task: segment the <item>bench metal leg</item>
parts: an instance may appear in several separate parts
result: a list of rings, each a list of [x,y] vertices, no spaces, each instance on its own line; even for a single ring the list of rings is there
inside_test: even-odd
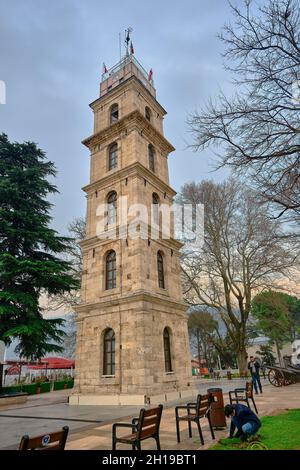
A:
[[[197,425],[198,429],[201,442],[202,445],[204,445],[204,441],[202,432],[199,418],[197,421]]]
[[[192,438],[192,430],[191,421],[188,421],[188,427],[189,433],[189,437]]]
[[[257,414],[258,414],[258,412],[255,402],[253,398],[251,398],[251,399],[253,403],[253,405]]]
[[[208,413],[208,417],[207,415],[208,419],[209,425],[212,438],[213,439],[215,439],[215,436],[214,431],[212,426],[210,413]]]
[[[176,428],[177,438],[177,442],[180,443],[180,434],[179,421],[177,417],[176,418]]]
[[[135,447],[136,445],[137,450],[141,450],[141,442],[140,441],[136,441]]]

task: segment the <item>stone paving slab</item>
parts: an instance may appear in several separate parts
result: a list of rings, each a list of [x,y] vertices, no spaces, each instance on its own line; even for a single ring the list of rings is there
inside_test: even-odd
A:
[[[16,448],[23,434],[37,435],[53,429],[58,429],[65,425],[71,427],[67,445],[67,449],[111,449],[111,423],[117,421],[130,422],[131,418],[138,415],[140,407],[124,406],[69,406],[66,402],[70,391],[52,392],[43,396],[30,396],[26,406],[11,407],[5,410],[0,408],[0,449]],[[299,384],[279,389],[269,385],[264,387],[264,394],[257,397],[259,411],[265,414],[272,414],[275,410],[289,408],[300,407],[300,388]],[[161,427],[161,443],[163,449],[199,449],[199,438],[195,432],[193,438],[189,439],[183,423],[182,442],[179,446],[176,442],[174,404],[170,403],[164,409]],[[203,393],[209,388],[219,387],[223,389],[225,403],[228,402],[228,391],[243,385],[246,381],[217,381],[203,380],[197,384],[199,391]],[[211,446],[211,438],[206,419],[202,419],[202,426],[206,445]],[[142,445],[146,449],[154,449],[154,442],[148,440]],[[217,431],[217,438],[223,437],[225,433]],[[120,445],[124,449],[129,447]],[[294,387],[298,387],[297,391]]]
[[[187,425],[181,423],[181,443],[177,444],[176,437],[175,418],[174,407],[163,410],[161,426],[161,448],[164,450],[189,450],[206,449],[211,446],[214,442],[211,437],[207,421],[205,418],[201,420],[201,425],[204,437],[205,445],[201,446],[198,434],[193,424],[193,436],[190,440],[188,436]],[[296,384],[287,387],[279,388],[268,386],[264,388],[264,393],[254,397],[257,405],[260,416],[272,414],[292,408],[300,408],[300,384]],[[111,425],[104,424],[102,425],[79,433],[75,432],[71,435],[66,448],[70,450],[111,450]],[[155,443],[149,439],[143,442],[142,447],[145,450],[155,449]],[[226,437],[227,429],[215,431],[216,440]],[[130,449],[130,447],[122,444],[118,444],[118,449]],[[225,404],[228,401],[228,396],[225,392],[224,397]],[[300,423],[299,425],[299,434],[300,432]]]

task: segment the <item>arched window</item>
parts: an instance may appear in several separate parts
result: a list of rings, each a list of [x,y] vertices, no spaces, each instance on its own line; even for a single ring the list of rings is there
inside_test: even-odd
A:
[[[149,107],[147,105],[145,108],[145,116],[148,121],[151,122],[151,111]]]
[[[108,290],[116,288],[116,255],[115,251],[111,250],[106,256],[106,290]]]
[[[118,121],[119,117],[119,111],[118,104],[113,104],[110,109],[110,124],[112,124]]]
[[[115,375],[115,334],[113,330],[111,329],[107,329],[104,335],[103,340],[104,338],[103,345],[103,375]]]
[[[109,193],[107,199],[107,225],[116,224],[117,220],[117,193],[114,191],[113,191]]]
[[[118,147],[117,143],[114,143],[110,145],[109,149],[109,153],[108,157],[109,161],[108,162],[108,166],[109,170],[111,170],[117,167],[118,161]]]
[[[151,171],[155,172],[155,152],[153,146],[150,144],[148,147],[148,157],[149,167]]]
[[[165,372],[172,372],[171,350],[170,343],[170,334],[168,329],[167,326],[164,330],[163,334],[164,348],[165,369]]]
[[[163,254],[159,251],[157,254],[157,265],[158,277],[158,281],[159,287],[164,289],[165,288],[164,269]]]
[[[153,220],[154,224],[159,225],[159,196],[155,193],[153,193],[152,196],[152,202]]]

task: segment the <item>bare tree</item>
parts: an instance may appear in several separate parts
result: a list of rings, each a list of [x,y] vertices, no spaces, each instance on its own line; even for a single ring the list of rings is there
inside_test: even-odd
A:
[[[228,335],[221,334],[218,322],[214,319],[212,314],[202,309],[197,308],[189,315],[188,322],[188,326],[191,346],[197,353],[199,364],[201,363],[201,359],[205,358],[207,366],[219,365],[217,360],[219,355],[226,366],[232,366],[234,357],[233,345]]]
[[[282,238],[283,233],[280,220],[270,220],[267,214],[265,206],[255,199],[252,191],[232,179],[220,184],[209,181],[187,184],[183,186],[179,199],[183,204],[192,201],[204,204],[204,245],[198,248],[194,246],[192,250],[187,249],[183,251],[182,267],[185,298],[190,305],[202,305],[210,308],[217,312],[226,327],[228,335],[234,347],[239,367],[241,373],[245,373],[247,365],[246,359],[247,325],[249,318],[253,293],[273,284],[288,274],[291,267],[295,265],[297,257],[290,249],[288,239]]]
[[[47,309],[53,311],[61,311],[61,309],[67,312],[65,328],[66,334],[64,340],[64,350],[62,355],[66,357],[72,358],[75,356],[76,342],[76,326],[74,310],[74,306],[80,302],[80,290],[49,298]],[[69,236],[71,237],[71,241],[69,250],[67,254],[68,261],[71,263],[73,276],[81,283],[82,265],[82,255],[80,245],[80,241],[85,238],[86,223],[84,217],[78,217],[71,222],[68,227]]]
[[[213,339],[215,335],[215,331],[218,327],[218,323],[214,320],[212,315],[208,312],[201,310],[195,310],[189,315],[188,322],[188,327],[191,345],[197,350],[198,361],[200,365],[203,358],[207,365],[211,366],[213,361]]]
[[[224,51],[225,66],[233,76],[236,92],[235,96],[227,97],[222,91],[215,100],[211,100],[204,109],[190,117],[189,124],[195,138],[194,149],[202,149],[211,144],[220,147],[218,151],[218,166],[229,165],[239,174],[251,179],[265,200],[270,202],[272,207],[276,207],[278,217],[283,214],[288,215],[294,220],[300,221],[300,131],[299,122],[300,98],[300,13],[298,0],[269,0],[260,8],[249,0],[245,0],[242,9],[230,4],[234,19],[233,24],[226,25],[220,37],[225,47]]]
[[[81,282],[82,266],[82,255],[80,246],[80,242],[85,238],[86,223],[84,217],[78,217],[73,220],[68,226],[68,233],[71,240],[69,249],[66,255],[68,260],[72,266],[72,273],[75,278],[78,279],[79,283]],[[58,310],[62,308],[67,309],[73,312],[73,306],[80,302],[80,290],[76,291],[73,291],[65,295],[61,295],[51,298],[49,304],[49,308],[53,310]]]

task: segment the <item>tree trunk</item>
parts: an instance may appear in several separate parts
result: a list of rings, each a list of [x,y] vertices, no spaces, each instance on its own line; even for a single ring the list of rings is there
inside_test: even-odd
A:
[[[237,351],[237,360],[240,374],[246,376],[247,372],[248,372],[247,361],[247,355],[246,348],[244,347]]]
[[[201,341],[199,329],[197,329],[197,349],[198,355],[199,369],[201,365]]]
[[[280,348],[278,342],[275,342],[276,349],[279,363],[280,366],[283,366],[283,362],[282,360]]]

